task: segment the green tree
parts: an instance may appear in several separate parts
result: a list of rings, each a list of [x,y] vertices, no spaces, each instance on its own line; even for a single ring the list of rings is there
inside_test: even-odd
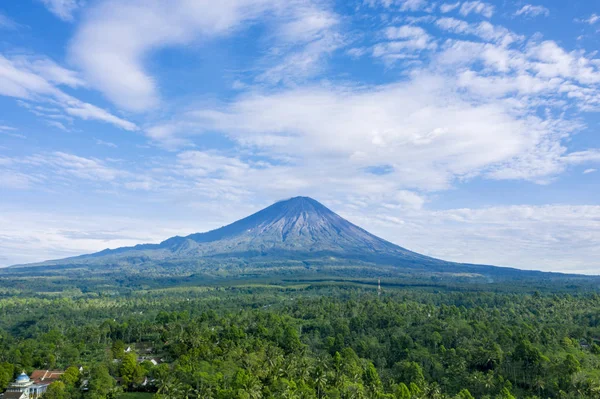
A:
[[[125,385],[130,386],[134,384],[138,384],[142,382],[144,377],[144,370],[137,361],[137,355],[132,352],[125,354],[122,359],[121,365],[119,369],[119,373]]]
[[[468,389],[462,389],[455,397],[455,399],[474,399],[474,398],[471,394]]]
[[[4,391],[7,387],[12,381],[15,370],[14,366],[9,363],[5,362],[0,364],[0,391]]]
[[[411,393],[408,387],[403,383],[399,383],[401,384],[396,384],[394,387],[394,394],[396,399],[411,399]]]
[[[369,363],[366,368],[363,376],[363,380],[366,387],[373,393],[378,393],[381,389],[382,384],[378,373],[375,367],[372,363]]]
[[[396,363],[393,368],[394,374],[396,381],[400,382],[404,382],[406,384],[411,384],[413,383],[422,388],[424,386],[425,380],[421,366],[418,363],[409,361],[401,361],[403,362]]]
[[[125,346],[124,342],[120,340],[117,340],[112,343],[111,349],[112,357],[115,359],[121,359],[123,356],[125,352]]]
[[[46,391],[43,396],[44,399],[69,399],[71,396],[67,392],[67,388],[64,382],[60,381],[56,381],[49,385]]]
[[[112,376],[110,375],[108,370],[106,366],[102,365],[98,365],[93,367],[91,371],[89,386],[89,392],[91,399],[104,399],[108,398],[110,394],[114,391],[116,383]]]
[[[80,372],[78,368],[73,366],[72,366],[68,368],[67,368],[64,373],[61,377],[60,380],[67,386],[69,386],[74,387],[79,385],[80,379]]]

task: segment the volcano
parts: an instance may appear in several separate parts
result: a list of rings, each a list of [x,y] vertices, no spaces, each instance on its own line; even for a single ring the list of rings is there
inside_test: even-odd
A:
[[[228,269],[253,268],[256,264],[274,266],[283,269],[288,266],[336,265],[338,271],[350,266],[355,276],[359,268],[367,269],[372,266],[379,268],[383,266],[396,272],[419,273],[475,273],[479,275],[504,275],[519,271],[516,269],[448,262],[416,253],[380,238],[346,220],[312,198],[306,197],[295,197],[287,200],[280,201],[252,215],[220,228],[207,232],[169,238],[158,244],[142,244],[131,247],[104,250],[96,253],[64,259],[13,267],[50,266],[65,268],[93,266],[112,268],[122,267],[142,269],[146,266],[168,268],[180,268],[209,270],[226,265],[236,265]]]

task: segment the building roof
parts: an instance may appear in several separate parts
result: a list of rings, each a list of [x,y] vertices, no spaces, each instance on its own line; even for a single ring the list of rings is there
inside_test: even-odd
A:
[[[30,381],[30,379],[24,371],[23,373],[18,376],[16,380],[16,383],[26,383]]]
[[[19,399],[24,398],[26,397],[24,392],[5,392],[3,396],[2,395],[2,399]]]
[[[36,384],[49,384],[59,379],[65,371],[57,370],[34,370],[30,377]]]

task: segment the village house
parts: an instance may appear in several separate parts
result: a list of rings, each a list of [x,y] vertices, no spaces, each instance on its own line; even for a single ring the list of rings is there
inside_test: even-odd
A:
[[[45,393],[49,385],[60,378],[65,371],[53,370],[36,370],[29,376],[24,372],[18,376],[16,380],[12,383],[11,383],[2,397],[2,399],[38,399]]]

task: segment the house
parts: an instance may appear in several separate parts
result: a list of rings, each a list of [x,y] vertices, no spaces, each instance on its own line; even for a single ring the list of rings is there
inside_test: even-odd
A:
[[[31,375],[31,377],[24,372],[19,375],[15,381],[8,386],[7,390],[2,399],[10,398],[25,399],[36,399],[42,397],[51,383],[58,380],[65,371],[53,370],[35,370]]]
[[[64,373],[64,371],[56,370],[34,370],[31,375],[30,379],[39,384],[46,383],[49,385],[51,383],[58,380]]]
[[[23,392],[6,392],[0,397],[3,399],[27,399],[27,394],[26,394]]]
[[[158,358],[151,358],[150,361],[153,365],[154,366],[156,366],[160,364],[161,362],[162,364],[162,360]]]

